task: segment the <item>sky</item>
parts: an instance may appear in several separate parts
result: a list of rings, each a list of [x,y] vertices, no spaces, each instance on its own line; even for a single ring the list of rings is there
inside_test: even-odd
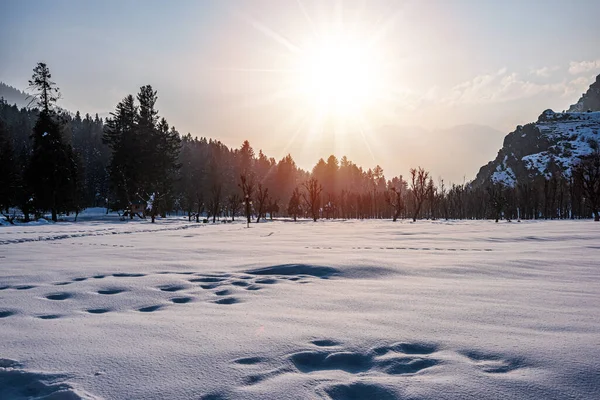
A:
[[[300,167],[311,168],[320,157],[345,156],[366,168],[381,164],[387,176],[407,173],[417,163],[452,182],[473,179],[479,167],[495,157],[505,135],[517,125],[535,121],[544,109],[564,110],[582,95],[600,71],[600,2],[589,0],[472,1],[464,0],[260,0],[148,1],[0,0],[0,81],[24,90],[37,61],[46,61],[62,93],[60,105],[67,109],[107,115],[126,94],[135,94],[141,85],[150,84],[158,91],[158,109],[180,132],[217,139],[236,148],[245,140],[278,160],[290,152]]]

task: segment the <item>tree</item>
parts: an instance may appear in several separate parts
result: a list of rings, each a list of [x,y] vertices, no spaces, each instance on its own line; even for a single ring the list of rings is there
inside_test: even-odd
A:
[[[315,178],[310,178],[309,180],[303,183],[303,185],[306,190],[306,192],[302,194],[307,206],[311,213],[314,222],[316,222],[319,217],[320,195],[324,188],[319,184],[319,181]]]
[[[292,216],[295,222],[297,221],[297,216],[301,214],[302,210],[300,202],[300,193],[298,188],[296,187],[293,191],[290,199],[288,204],[288,208],[287,211],[290,216]]]
[[[46,63],[39,62],[33,70],[34,72],[31,80],[29,80],[29,90],[32,92],[30,104],[37,103],[43,113],[49,114],[53,109],[56,103],[61,96],[58,88],[55,82],[51,81],[51,73]]]
[[[235,221],[235,216],[239,211],[241,205],[241,201],[242,201],[239,195],[237,194],[231,194],[227,199],[227,206],[233,221]]]
[[[213,223],[217,222],[216,221],[216,217],[220,214],[221,205],[221,201],[222,185],[219,183],[217,183],[212,186],[211,191],[211,195],[209,201],[208,210],[213,219]]]
[[[258,191],[256,197],[256,202],[258,206],[258,210],[257,223],[259,222],[261,217],[264,217],[264,215],[268,201],[269,196],[268,193],[268,188],[263,188],[262,184],[260,182],[258,185]]]
[[[73,196],[77,191],[76,186],[78,182],[76,160],[71,145],[65,143],[58,118],[54,110],[55,103],[59,96],[59,91],[54,82],[50,81],[51,76],[48,67],[43,63],[39,63],[34,69],[34,73],[30,82],[30,88],[36,93],[35,98],[41,110],[33,131],[33,150],[26,173],[26,179],[33,192],[34,204],[38,210],[50,210],[52,214],[52,220],[57,221],[58,212],[66,212],[73,209]]]
[[[138,108],[134,103],[133,95],[129,95],[116,105],[116,110],[107,121],[104,132],[103,143],[107,144],[112,152],[109,168],[110,183],[112,191],[115,196],[113,209],[124,209],[130,207],[133,202],[138,200],[138,194],[141,189],[142,173],[141,169],[142,159],[139,139],[136,130],[136,123]]]
[[[420,212],[422,205],[424,201],[429,195],[429,191],[433,189],[428,184],[429,176],[429,172],[425,171],[421,166],[416,169],[410,169],[411,179],[411,191],[415,204],[413,216],[413,222],[416,222]]]
[[[505,188],[502,182],[491,182],[487,189],[490,201],[494,214],[495,222],[497,223],[501,217],[504,209],[507,203],[505,193]]]
[[[588,204],[594,217],[594,221],[600,221],[600,149],[595,145],[594,151],[589,155],[580,158],[580,160],[573,172],[576,182],[587,198]]]
[[[385,197],[387,203],[391,206],[393,214],[392,217],[395,223],[402,212],[405,208],[405,204],[404,199],[403,190],[406,184],[402,179],[401,175],[396,181],[394,185],[390,185]]]
[[[270,220],[273,220],[273,216],[277,213],[278,213],[280,209],[279,204],[279,199],[272,199],[274,198],[270,195],[269,194],[268,201],[268,202],[266,210],[269,214]]]
[[[240,177],[240,183],[239,185],[242,190],[243,194],[243,198],[245,207],[245,214],[247,221],[248,227],[251,220],[251,215],[252,197],[254,192],[255,186],[254,179],[252,175],[248,175],[242,174]]]
[[[0,119],[0,212],[5,211],[8,215],[10,207],[16,204],[16,194],[18,183],[18,172],[16,168],[17,162],[12,144],[8,132],[6,125],[2,119]]]

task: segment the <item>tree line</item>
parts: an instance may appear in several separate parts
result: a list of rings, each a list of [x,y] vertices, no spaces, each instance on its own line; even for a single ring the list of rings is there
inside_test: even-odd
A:
[[[124,217],[154,219],[175,213],[182,213],[195,222],[244,216],[248,223],[278,216],[318,219],[438,219],[535,219],[600,218],[600,153],[596,145],[592,154],[582,158],[569,176],[558,170],[522,181],[513,187],[497,182],[476,186],[470,183],[448,185],[421,167],[411,169],[408,175],[386,178],[380,166],[365,170],[344,157],[320,159],[310,172],[300,169],[289,154],[278,161],[259,150],[257,154],[247,140],[238,148],[229,148],[218,140],[182,135],[160,115],[157,108],[158,94],[150,85],[142,86],[136,96],[129,95],[119,102],[109,117],[72,115],[55,107],[60,94],[46,64],[39,62],[29,83],[35,108],[19,108],[0,100],[0,207],[6,220],[39,218],[49,212],[55,222],[61,214],[78,213],[86,207],[104,207],[121,212]]]

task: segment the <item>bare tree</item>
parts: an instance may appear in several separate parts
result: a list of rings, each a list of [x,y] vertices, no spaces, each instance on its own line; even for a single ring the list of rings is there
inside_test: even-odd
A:
[[[265,212],[268,201],[269,196],[268,193],[268,188],[263,188],[262,184],[260,182],[258,185],[258,190],[256,198],[258,209],[257,223],[258,223]]]
[[[320,195],[324,188],[321,186],[316,178],[310,178],[309,180],[303,183],[303,185],[306,190],[302,195],[305,201],[313,219],[316,222],[319,216]]]
[[[429,172],[425,171],[421,166],[416,169],[410,169],[411,179],[411,190],[414,200],[415,204],[413,218],[413,223],[417,220],[423,203],[429,195],[429,191],[432,190],[432,187],[428,185],[429,176]]]
[[[200,216],[204,210],[204,205],[202,192],[198,189],[197,188],[196,195],[196,203],[197,207],[196,218],[196,222],[198,223],[200,219]]]
[[[212,186],[211,191],[211,195],[209,203],[209,211],[212,216],[213,222],[214,224],[216,221],[216,216],[220,213],[221,201],[221,195],[222,187],[220,183]]]
[[[243,199],[245,207],[245,215],[247,220],[247,224],[249,224],[251,219],[251,214],[252,198],[255,188],[255,184],[254,179],[252,175],[241,175],[240,178],[241,184],[240,182],[239,186],[242,190],[243,194]]]
[[[239,211],[241,204],[242,200],[238,194],[231,194],[227,199],[227,205],[233,221],[235,220],[235,216]]]
[[[574,169],[573,174],[577,183],[587,198],[589,206],[594,216],[594,221],[600,221],[600,150],[597,145],[593,153],[587,156],[581,157],[580,161]]]
[[[295,188],[292,193],[288,206],[288,211],[287,209],[288,214],[292,216],[295,222],[297,220],[297,216],[301,214],[302,210],[300,202],[300,193],[298,189],[299,188]]]
[[[274,220],[273,219],[274,214],[279,212],[280,210],[279,203],[279,199],[274,199],[270,196],[269,195],[267,207],[267,211],[269,214],[270,220]]]
[[[402,212],[405,208],[405,203],[402,188],[402,184],[397,187],[391,186],[385,194],[385,199],[387,203],[391,206],[393,214],[393,222],[396,222]],[[400,176],[400,182],[402,183],[402,179]]]

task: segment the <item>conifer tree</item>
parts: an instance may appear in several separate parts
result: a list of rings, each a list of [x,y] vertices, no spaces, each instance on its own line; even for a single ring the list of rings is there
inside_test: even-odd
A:
[[[40,108],[39,116],[33,130],[33,150],[26,173],[26,179],[33,192],[34,203],[37,209],[41,211],[51,210],[52,220],[57,221],[58,212],[67,212],[73,210],[73,197],[77,190],[77,169],[75,155],[70,144],[65,143],[60,124],[54,108],[60,93],[55,83],[51,81],[51,74],[45,63],[39,63],[34,69],[34,74],[29,82],[30,88],[34,93],[34,99]]]

